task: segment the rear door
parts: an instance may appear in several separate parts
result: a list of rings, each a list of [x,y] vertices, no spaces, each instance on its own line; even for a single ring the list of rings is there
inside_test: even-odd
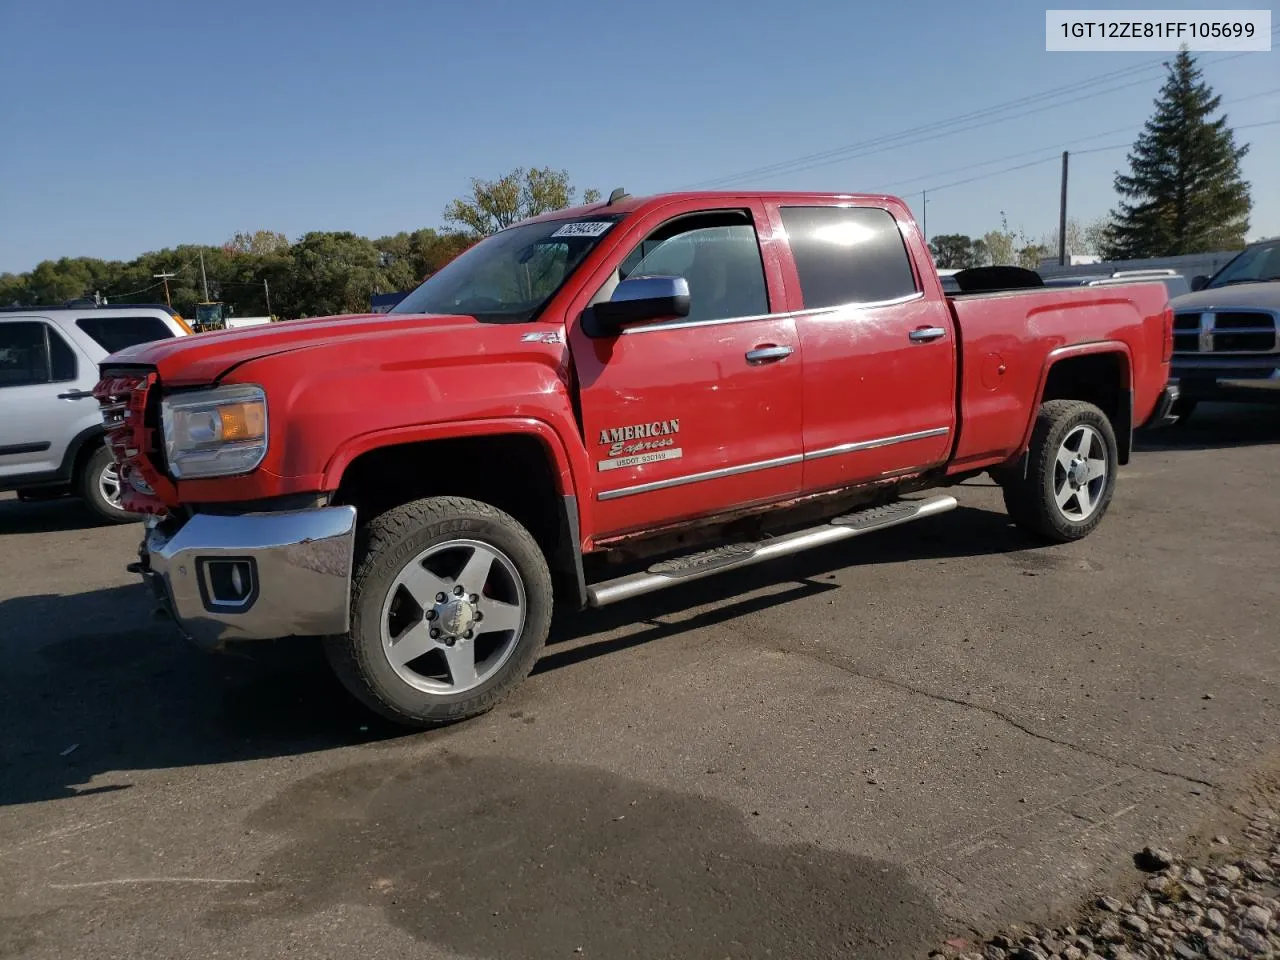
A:
[[[617,256],[598,268],[568,311],[573,319],[591,302],[607,299],[621,278],[645,275],[684,276],[690,284],[690,316],[635,325],[618,335],[593,339],[573,322],[569,340],[581,390],[581,416],[594,474],[594,529],[598,538],[794,496],[801,485],[801,352],[794,320],[781,311],[782,297],[768,219],[758,201],[727,202],[723,207],[692,203],[672,204],[629,223]]]
[[[20,477],[55,480],[71,440],[83,430],[100,422],[100,413],[90,391],[96,381],[96,368],[46,319],[32,316],[0,317],[0,446],[0,483]]]
[[[782,202],[770,205],[770,214],[788,239],[789,253],[781,261],[805,361],[803,393],[804,491],[815,492],[917,472],[946,462],[956,430],[956,345],[949,307],[933,276],[922,276],[909,253],[907,235],[914,237],[914,224],[904,211],[876,205],[824,205]]]

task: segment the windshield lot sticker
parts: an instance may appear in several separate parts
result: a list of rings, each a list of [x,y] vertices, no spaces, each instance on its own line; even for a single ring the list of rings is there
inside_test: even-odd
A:
[[[636,466],[659,461],[678,459],[682,457],[682,449],[674,446],[675,436],[679,431],[679,419],[659,421],[604,429],[599,432],[599,443],[607,447],[607,459],[597,462],[600,471]]]
[[[613,221],[588,221],[568,223],[559,228],[551,234],[551,237],[599,237],[613,225]]]

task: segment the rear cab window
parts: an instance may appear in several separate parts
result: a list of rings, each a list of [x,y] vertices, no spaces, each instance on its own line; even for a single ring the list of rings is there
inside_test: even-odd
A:
[[[878,304],[904,300],[920,293],[905,242],[895,218],[885,208],[866,206],[780,206],[779,210],[799,278],[804,309],[816,309],[856,304]]]
[[[110,316],[100,315],[83,317],[76,320],[76,326],[108,353],[114,353],[137,344],[174,337],[174,333],[165,321],[156,316]]]

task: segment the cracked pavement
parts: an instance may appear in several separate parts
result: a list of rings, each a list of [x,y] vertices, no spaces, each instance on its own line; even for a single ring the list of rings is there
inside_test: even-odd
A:
[[[441,732],[407,735],[376,723],[346,697],[307,644],[275,644],[255,660],[211,658],[183,645],[166,624],[150,621],[145,594],[126,571],[140,528],[94,528],[73,502],[0,506],[0,957],[225,956],[502,957],[923,956],[945,937],[1067,915],[1098,890],[1139,882],[1130,855],[1150,843],[1174,848],[1222,810],[1280,739],[1278,613],[1280,411],[1207,406],[1188,427],[1144,438],[1101,528],[1080,544],[1034,549],[1006,525],[998,490],[982,479],[958,489],[962,509],[934,519],[649,597],[561,624],[532,678],[491,715]]]

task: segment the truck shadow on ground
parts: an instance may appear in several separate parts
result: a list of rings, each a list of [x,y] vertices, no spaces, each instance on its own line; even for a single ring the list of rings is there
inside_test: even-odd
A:
[[[11,495],[0,495],[0,535],[58,532],[62,532],[111,526],[108,522],[96,516],[80,499],[70,496],[57,497],[46,500],[22,501]],[[142,528],[138,525],[140,537]]]
[[[0,601],[0,653],[6,665],[0,673],[0,807],[130,788],[131,771],[214,764],[300,754],[403,737],[407,731],[375,719],[342,688],[326,666],[317,640],[301,639],[254,645],[254,657],[208,655],[185,643],[168,622],[153,620],[149,592],[140,584],[67,596],[39,595]],[[713,577],[614,607],[559,620],[537,671],[552,670],[838,587],[833,572],[856,565],[1022,552],[1032,545],[1010,527],[1003,514],[963,508],[890,536],[878,535]],[[592,636],[641,621],[652,628],[618,639],[591,640]],[[710,607],[678,623],[661,623],[662,616],[701,605]],[[430,735],[448,737],[448,729]]]
[[[252,891],[228,891],[205,920],[213,931],[232,933],[264,917],[311,918],[344,904],[381,909],[390,922],[416,939],[473,957],[564,958],[578,956],[619,958],[766,956],[777,957],[922,957],[947,925],[927,895],[897,865],[808,843],[772,844],[758,838],[744,812],[722,801],[662,788],[592,767],[513,758],[473,757],[442,750],[433,756],[388,763],[358,763],[300,779],[253,813],[247,825],[285,839],[260,872],[264,878]]]
[[[1003,513],[963,507],[924,522],[797,554],[736,571],[718,574],[610,607],[558,618],[548,639],[548,648],[535,667],[534,674],[561,668],[694,629],[711,626],[795,600],[839,589],[835,571],[867,565],[994,555],[1035,551],[1037,545],[1016,530]],[[642,622],[648,627],[624,636],[572,645],[574,641]],[[665,622],[657,618],[698,607],[709,607],[677,622]]]
[[[1135,452],[1163,452],[1183,450],[1208,450],[1244,446],[1280,444],[1280,405],[1208,403],[1200,403],[1189,419],[1164,428],[1135,432]]]

